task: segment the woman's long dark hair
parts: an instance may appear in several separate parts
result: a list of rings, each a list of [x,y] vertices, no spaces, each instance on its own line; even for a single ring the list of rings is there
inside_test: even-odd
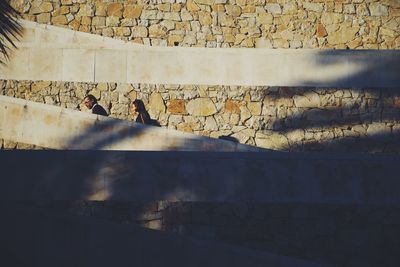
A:
[[[151,119],[149,114],[146,110],[143,101],[137,99],[132,102],[132,105],[135,105],[136,109],[136,111],[138,112],[138,116],[135,121],[143,124],[151,124]]]
[[[136,111],[140,113],[141,112],[146,111],[145,106],[143,102],[144,101],[138,100],[140,99],[136,99],[132,102],[133,106],[134,104],[136,108]]]

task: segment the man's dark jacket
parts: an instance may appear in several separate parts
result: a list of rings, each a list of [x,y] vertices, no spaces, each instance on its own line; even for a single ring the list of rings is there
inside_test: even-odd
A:
[[[104,116],[108,116],[108,115],[104,108],[98,104],[95,104],[92,109],[92,113],[95,114]]]

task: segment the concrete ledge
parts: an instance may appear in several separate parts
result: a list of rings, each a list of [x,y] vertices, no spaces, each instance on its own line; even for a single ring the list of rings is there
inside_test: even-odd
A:
[[[18,43],[19,49],[15,51],[7,67],[0,67],[0,79],[44,80],[59,81],[140,83],[163,84],[243,85],[248,86],[309,86],[332,87],[396,87],[400,82],[400,77],[397,70],[400,69],[400,50],[317,50],[303,49],[299,50],[283,49],[221,49],[170,47],[148,47],[103,37],[50,26],[45,26],[30,22],[22,22],[27,33],[25,39]],[[68,55],[89,54],[94,52],[96,57],[88,56],[83,60],[78,57],[72,57]],[[43,49],[52,57],[42,58]],[[81,69],[85,69],[88,75],[82,76]]]
[[[214,139],[168,129],[152,126],[95,115],[87,112],[82,112],[10,97],[0,96],[0,138],[53,149],[68,149],[77,150],[81,149],[98,150],[163,150],[186,151],[262,151],[264,149],[218,139]]]

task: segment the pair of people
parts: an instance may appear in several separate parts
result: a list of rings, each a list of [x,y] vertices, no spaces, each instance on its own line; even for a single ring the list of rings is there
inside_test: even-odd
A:
[[[141,100],[137,99],[132,102],[132,103],[130,107],[130,110],[132,114],[136,115],[136,122],[144,124],[151,124],[151,120],[150,116],[146,110],[144,104]],[[108,116],[108,115],[106,111],[102,106],[97,103],[97,98],[92,95],[87,95],[84,99],[84,103],[87,108],[91,110],[93,114],[101,115],[104,116]]]

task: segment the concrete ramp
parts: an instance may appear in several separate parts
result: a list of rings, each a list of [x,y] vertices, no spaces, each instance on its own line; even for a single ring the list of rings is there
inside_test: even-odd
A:
[[[154,150],[193,151],[263,151],[263,149],[223,140],[209,138],[159,127],[143,125],[138,123],[120,120],[78,111],[5,96],[0,96],[0,138],[53,149],[69,149],[78,150],[82,149],[95,150]]]
[[[168,84],[240,85],[247,86],[308,86],[331,87],[396,87],[400,82],[398,71],[400,67],[400,50],[334,50],[288,49],[193,48],[173,47],[152,47],[134,44],[99,36],[47,25],[41,25],[32,22],[22,21],[25,32],[23,39],[16,45],[20,48],[13,54],[7,67],[0,66],[0,79],[101,82]]]

